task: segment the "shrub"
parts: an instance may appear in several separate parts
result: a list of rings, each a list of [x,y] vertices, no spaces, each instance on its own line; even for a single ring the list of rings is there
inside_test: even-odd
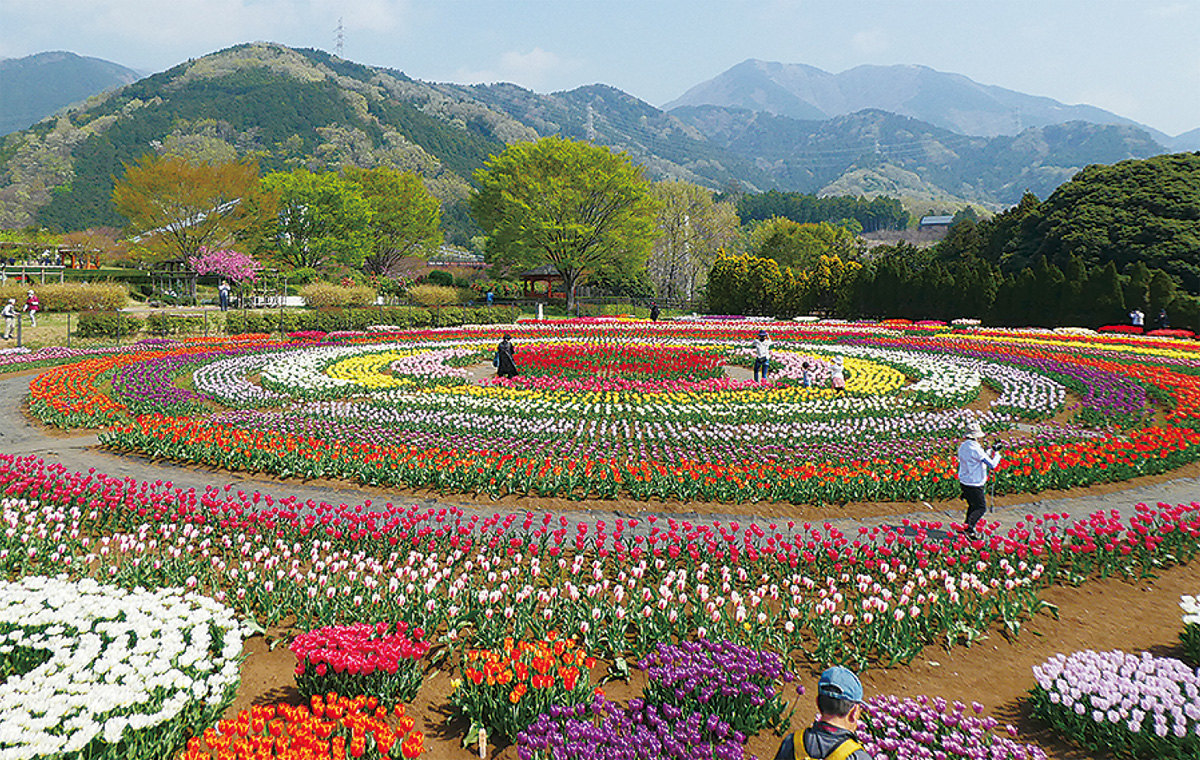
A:
[[[449,272],[440,270],[433,270],[427,275],[426,279],[427,283],[438,286],[449,287],[453,287],[455,283],[453,274]]]
[[[433,284],[421,284],[410,287],[407,294],[409,299],[424,306],[444,306],[458,303],[458,291],[452,287]]]
[[[304,298],[307,305],[313,308],[344,307],[363,307],[371,305],[376,297],[376,291],[368,285],[355,285],[345,286],[321,281],[307,284],[300,289],[299,295]]]
[[[80,314],[77,324],[76,333],[79,337],[122,337],[138,333],[142,327],[142,320],[134,316],[124,314],[118,311],[87,311]]]
[[[24,303],[27,291],[33,289],[38,297],[43,312],[86,311],[114,311],[124,307],[128,301],[128,290],[124,284],[115,282],[81,283],[51,283],[43,285],[34,283],[25,284],[10,282],[0,287],[0,303],[14,297],[19,309]]]
[[[206,329],[216,332],[220,330],[219,321],[215,318],[210,319],[207,324],[204,315],[163,313],[152,313],[145,320],[146,331],[153,335],[203,334]]]
[[[376,308],[305,310],[286,310],[282,312],[283,331],[288,333],[311,331],[334,332],[346,330],[362,331],[377,325],[387,325],[402,329],[469,324],[488,324],[513,323],[522,315],[518,306],[468,308],[448,307],[437,309],[404,306],[381,309]],[[279,332],[281,313],[275,310],[247,311],[233,310],[224,314],[224,329],[227,334],[262,333]]]

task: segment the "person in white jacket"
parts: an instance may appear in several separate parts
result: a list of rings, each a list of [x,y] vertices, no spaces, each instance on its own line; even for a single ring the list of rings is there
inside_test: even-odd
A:
[[[767,378],[770,361],[770,355],[772,342],[765,331],[760,331],[757,338],[752,345],[754,356],[753,373],[755,382],[759,382],[761,374],[761,380],[765,382]]]
[[[999,466],[1001,459],[998,450],[987,450],[978,442],[985,436],[978,422],[973,421],[969,424],[964,441],[958,448],[958,474],[962,495],[967,504],[966,519],[966,533],[970,536],[975,535],[975,527],[985,514],[987,510],[985,487],[988,479],[989,471]]]
[[[5,324],[4,337],[5,341],[11,339],[15,325],[17,313],[15,305],[15,299],[9,298],[0,313],[4,318]]]

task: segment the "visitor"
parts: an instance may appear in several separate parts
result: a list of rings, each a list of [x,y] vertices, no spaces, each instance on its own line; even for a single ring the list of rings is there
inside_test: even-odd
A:
[[[1144,328],[1144,323],[1145,315],[1140,309],[1135,307],[1133,311],[1130,312],[1131,325],[1137,328],[1140,333]]]
[[[835,666],[823,671],[818,683],[816,702],[819,716],[810,727],[802,731],[800,746],[796,746],[795,733],[787,735],[774,760],[874,760],[863,747],[856,734],[863,709],[863,689],[859,678],[850,670],[841,666]]]
[[[965,435],[966,439],[958,448],[958,475],[963,499],[967,502],[966,521],[966,534],[971,537],[975,537],[975,528],[987,511],[985,488],[988,480],[988,471],[997,468],[1001,462],[998,442],[993,451],[985,450],[978,440],[985,436],[978,422],[972,420]]]
[[[9,298],[0,313],[4,317],[5,325],[4,339],[7,340],[11,339],[15,324],[17,315],[14,298]]]
[[[486,293],[486,303],[488,307],[492,307],[494,302],[494,291],[490,290]]]
[[[1160,329],[1170,329],[1170,322],[1165,307],[1160,310],[1158,320]]]
[[[834,357],[831,369],[831,383],[833,388],[839,393],[845,392],[844,358],[839,355]]]
[[[802,383],[803,387],[808,388],[812,386],[812,376],[811,378],[812,365],[807,361],[802,362]]]
[[[27,297],[24,305],[23,310],[29,313],[31,327],[37,327],[37,314],[40,310],[40,301],[32,289],[27,292]]]
[[[510,334],[505,333],[497,349],[496,359],[497,373],[499,376],[512,379],[518,375],[514,359],[514,348],[512,343]]]
[[[657,322],[660,316],[660,309],[656,301],[652,301],[650,308],[650,318],[652,322]]]
[[[228,311],[230,307],[230,287],[227,281],[223,280],[220,283],[218,290],[220,312]]]
[[[768,336],[766,331],[760,331],[756,339],[753,343],[754,359],[753,370],[754,382],[760,382],[760,376],[763,383],[767,380],[772,342]]]

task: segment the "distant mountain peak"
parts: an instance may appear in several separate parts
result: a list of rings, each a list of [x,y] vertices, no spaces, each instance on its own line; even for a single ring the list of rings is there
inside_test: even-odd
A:
[[[20,58],[0,59],[0,90],[4,95],[4,106],[0,116],[0,134],[6,134],[26,128],[67,106],[103,92],[141,79],[141,73],[115,63],[97,58],[81,56],[71,52],[58,50],[41,52]]]
[[[761,111],[799,119],[825,119],[874,108],[914,118],[966,135],[990,137],[1016,134],[1025,129],[1073,121],[1085,121],[1098,124],[1126,124],[1142,128],[1167,145],[1172,139],[1160,132],[1113,113],[1088,105],[1067,105],[1047,97],[1030,95],[996,86],[981,84],[963,75],[941,71],[919,64],[878,65],[865,63],[835,75],[806,64],[792,64],[748,59],[707,81],[694,86],[678,98],[662,106],[668,111],[681,106],[712,105]]]

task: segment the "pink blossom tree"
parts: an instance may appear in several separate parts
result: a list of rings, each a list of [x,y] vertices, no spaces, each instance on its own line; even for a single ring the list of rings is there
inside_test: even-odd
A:
[[[198,256],[188,257],[188,263],[198,275],[214,274],[235,282],[253,281],[262,269],[262,264],[251,256],[231,249],[209,249],[201,246]]]

